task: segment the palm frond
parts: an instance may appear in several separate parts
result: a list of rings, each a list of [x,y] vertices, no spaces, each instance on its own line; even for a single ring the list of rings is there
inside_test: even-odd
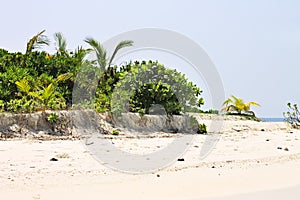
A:
[[[247,104],[254,106],[261,106],[259,103],[255,102],[248,102]]]
[[[28,94],[31,88],[29,84],[27,79],[24,78],[20,81],[16,81],[15,83],[20,91],[24,92],[24,93]]]
[[[37,98],[38,100],[43,101],[43,99],[41,95],[37,92],[29,92],[28,94],[33,97]]]
[[[46,31],[44,30],[40,32],[31,38],[27,44],[26,50],[26,54],[29,54],[33,49],[41,47],[43,45],[49,45],[50,42],[48,38],[46,38],[48,37],[42,34]]]
[[[115,49],[109,61],[108,65],[109,67],[112,63],[112,62],[114,59],[119,50],[123,48],[132,46],[133,45],[133,41],[129,40],[123,40],[125,41],[121,41],[120,44],[119,42]]]
[[[105,69],[105,68],[107,64],[107,53],[103,46],[96,40],[92,38],[86,38],[84,41],[90,45],[95,52],[97,57],[98,64],[100,65],[101,69]]]
[[[231,103],[233,102],[231,98],[229,98],[223,102],[223,106],[227,106]]]
[[[63,37],[62,33],[58,32],[54,34],[54,38],[57,44],[57,51],[62,54],[67,54],[67,52],[66,47],[67,49],[67,44],[66,39]]]
[[[55,88],[52,82],[51,84],[50,84],[46,87],[44,89],[42,95],[45,102],[49,102],[47,101],[53,96],[55,91]]]
[[[71,79],[73,79],[75,76],[76,75],[72,72],[69,72],[62,74],[57,77],[57,82],[64,81]]]

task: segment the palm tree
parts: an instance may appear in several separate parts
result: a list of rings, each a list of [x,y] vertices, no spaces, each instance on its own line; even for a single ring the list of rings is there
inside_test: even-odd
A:
[[[224,100],[223,106],[224,106],[222,110],[227,112],[230,113],[235,113],[240,114],[244,113],[245,114],[249,114],[255,116],[254,112],[250,110],[250,107],[253,106],[259,106],[261,105],[256,102],[253,102],[253,101],[245,103],[242,98],[235,97],[233,94],[230,99],[229,97],[225,102]]]
[[[123,48],[132,46],[133,45],[133,41],[129,40],[125,40],[118,43],[113,53],[110,58],[107,56],[107,52],[103,46],[96,40],[92,38],[86,38],[84,41],[90,45],[95,52],[97,57],[97,61],[99,65],[102,72],[106,71],[106,67],[110,67],[115,57],[119,50]]]
[[[52,83],[50,83],[47,87],[41,86],[42,87],[37,87],[37,89],[36,91],[32,91],[31,92],[32,88],[26,78],[24,78],[20,81],[16,81],[15,83],[20,91],[31,97],[32,97],[38,100],[41,104],[43,110],[44,110],[49,107],[48,106],[49,102],[54,98],[55,98],[55,92],[56,88],[54,84]]]
[[[30,54],[34,49],[38,48],[43,45],[49,45],[50,42],[48,38],[46,38],[48,37],[42,34],[46,31],[44,30],[40,32],[31,38],[27,44],[26,51],[26,55]]]
[[[69,54],[67,50],[67,42],[62,33],[59,32],[54,34],[54,38],[56,42],[57,46],[57,53],[61,55],[64,55],[68,57],[70,56],[70,54],[73,54],[72,52]],[[78,59],[78,66],[84,65],[83,64],[83,60],[86,55],[92,49],[84,49],[81,47],[77,47],[77,48],[73,56]],[[71,71],[66,73],[65,73],[58,76],[57,78],[57,82],[63,81],[70,80],[74,82],[76,77],[77,73],[76,71]]]
[[[60,54],[68,56],[70,55],[68,54],[66,49],[67,45],[66,39],[63,37],[62,33],[59,32],[54,34],[54,38],[56,42],[57,48],[57,52]]]

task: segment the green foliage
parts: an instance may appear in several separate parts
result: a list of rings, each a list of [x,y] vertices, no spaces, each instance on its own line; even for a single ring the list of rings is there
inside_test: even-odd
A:
[[[297,104],[293,104],[293,105],[290,103],[287,104],[288,107],[288,111],[283,113],[284,117],[286,122],[290,123],[292,126],[292,127],[296,128],[300,128],[300,113],[298,109],[298,105]]]
[[[46,31],[44,30],[40,32],[31,38],[29,42],[27,44],[26,51],[26,55],[30,54],[34,49],[38,48],[43,45],[49,45],[49,39],[47,38],[48,37],[42,34]]]
[[[199,129],[197,133],[202,134],[206,134],[207,132],[207,126],[203,123],[201,124],[199,124]]]
[[[129,108],[129,111],[134,112],[139,112],[149,114],[149,110],[153,104],[159,105],[163,106],[167,114],[170,115],[185,113],[192,107],[200,107],[204,102],[200,95],[202,92],[198,87],[191,82],[188,81],[184,74],[182,74],[178,71],[165,68],[161,63],[149,61],[147,64],[144,60],[142,63],[136,62],[125,68],[126,70],[120,72],[119,76],[120,80],[116,83],[112,97],[114,105],[113,104],[111,110],[116,113],[125,112],[124,108]]]
[[[66,49],[66,41],[60,33],[55,34],[56,40],[59,46],[58,50],[56,54],[50,55],[46,52],[42,51],[33,51],[42,45],[49,45],[49,40],[44,34],[44,30],[33,37],[27,44],[27,49],[25,54],[19,53],[10,53],[6,50],[0,49],[0,100],[4,101],[4,111],[15,111],[27,101],[33,101],[33,97],[34,97],[35,104],[39,102],[43,107],[47,107],[53,109],[61,109],[71,105],[72,101],[72,92],[76,74],[82,63],[82,61],[88,50],[79,47],[73,52],[68,52]],[[73,74],[72,78],[56,81],[55,79],[64,74]],[[32,102],[27,102],[28,109],[20,109],[20,111],[28,110],[32,111],[39,110],[41,106],[37,106],[36,108],[31,108]],[[31,89],[31,94],[29,95],[28,88],[23,88],[25,78]],[[25,94],[30,97],[23,97]],[[53,92],[53,87],[55,87],[55,92]],[[55,99],[51,97],[56,96],[56,101]]]
[[[105,49],[101,43],[94,39],[89,37],[84,40],[87,43],[91,46],[93,50],[96,54],[98,66],[99,66],[102,72],[104,72],[108,66],[109,67],[110,67],[112,63],[114,58],[118,52],[120,50],[123,48],[132,46],[133,45],[133,41],[127,40],[119,42],[116,47],[113,53],[110,58],[108,57],[106,49]]]
[[[49,40],[44,34],[44,30],[33,36],[27,44],[26,53],[12,53],[0,48],[0,110],[14,112],[31,112],[48,109],[64,109],[69,107],[72,103],[72,97],[79,97],[84,107],[91,103],[96,106],[96,111],[101,112],[111,111],[123,112],[124,105],[131,112],[137,112],[141,114],[157,113],[164,112],[170,115],[183,113],[193,109],[198,110],[204,102],[200,96],[202,91],[191,82],[189,82],[185,76],[176,70],[171,70],[166,68],[157,62],[137,62],[119,67],[111,65],[119,50],[133,45],[132,41],[126,40],[118,43],[112,55],[108,55],[103,46],[97,41],[92,38],[88,38],[84,41],[91,45],[91,49],[84,49],[80,46],[74,51],[67,51],[67,42],[61,33],[56,33],[54,36],[57,52],[51,55],[44,51],[36,51],[37,48],[43,45],[49,45]],[[92,61],[85,61],[84,58],[92,49],[96,54],[98,60]],[[79,89],[76,94],[72,92],[74,86]],[[154,105],[160,105],[159,110],[153,108]],[[96,98],[91,99],[96,93]]]
[[[202,113],[209,114],[219,114],[219,111],[217,110],[210,109],[207,111],[202,111]]]
[[[112,135],[119,135],[119,131],[115,130],[113,130],[112,133]]]
[[[22,102],[23,102],[25,107],[25,104],[30,102],[34,102],[35,108],[35,109],[30,106],[30,105],[34,103],[31,103],[27,106],[29,106],[28,111],[33,111],[41,109],[41,110],[50,109],[60,109],[65,108],[65,101],[62,96],[58,96],[61,94],[57,92],[56,91],[56,84],[52,79],[48,77],[49,78],[48,80],[44,78],[42,79],[38,79],[36,83],[34,85],[32,82],[33,88],[30,84],[29,81],[25,78],[24,78],[20,81],[16,81],[16,84],[19,90],[23,93],[22,96],[22,100],[26,100],[24,101],[12,101],[11,104],[11,109],[16,110],[18,110],[19,106],[22,106]],[[47,86],[43,86],[43,84],[48,84]]]
[[[3,100],[0,100],[0,112],[3,112],[5,107],[5,104]]]
[[[200,134],[206,134],[207,132],[207,127],[204,123],[200,124],[199,123],[195,117],[194,116],[190,116],[190,127],[194,127],[196,126],[198,128],[197,133]]]
[[[47,119],[50,123],[55,124],[58,120],[58,115],[56,113],[52,113],[48,115],[50,116],[47,117]]]
[[[249,102],[245,103],[241,98],[235,97],[233,94],[230,99],[229,97],[223,104],[224,108],[222,110],[227,112],[227,114],[237,114],[241,115],[242,114],[255,116],[254,112],[250,110],[250,106],[260,106],[258,103],[254,102]]]
[[[33,99],[29,99],[25,96],[20,99],[13,99],[6,103],[6,111],[18,113],[28,113],[32,112],[37,111],[37,108],[39,108],[39,104],[35,101]]]

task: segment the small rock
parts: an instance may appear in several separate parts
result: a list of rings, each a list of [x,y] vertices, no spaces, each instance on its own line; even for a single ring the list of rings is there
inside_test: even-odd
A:
[[[26,136],[28,132],[29,134],[30,131],[28,129],[23,127],[23,129],[22,127],[20,131],[21,133],[21,134]]]
[[[283,149],[286,151],[289,151],[289,149],[287,148]]]
[[[9,129],[14,132],[20,132],[21,129],[19,125],[15,124],[11,126],[10,125]]]
[[[266,141],[271,141],[268,139],[266,139]]]
[[[193,147],[198,148],[200,147],[196,145]]]
[[[213,168],[215,168],[215,166],[210,167]]]
[[[50,161],[58,161],[58,159],[56,158],[51,158]]]
[[[56,155],[57,158],[70,158],[70,157],[67,153],[64,153]]]
[[[265,131],[265,129],[261,129],[261,131]]]
[[[184,158],[179,158],[178,161],[184,161]]]
[[[159,173],[158,175],[157,173],[157,177],[160,177]]]

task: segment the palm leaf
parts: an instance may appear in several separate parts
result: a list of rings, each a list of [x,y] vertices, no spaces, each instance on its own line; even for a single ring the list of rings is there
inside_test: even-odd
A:
[[[44,89],[42,94],[44,102],[45,102],[46,105],[47,103],[51,98],[53,95],[55,91],[54,85],[52,83],[50,84],[46,87]]]
[[[49,45],[50,42],[48,38],[46,38],[48,37],[42,34],[46,31],[44,30],[40,32],[37,35],[33,36],[27,44],[26,50],[26,54],[29,54],[33,49],[38,48],[43,45]]]
[[[231,103],[233,102],[231,98],[228,98],[228,99],[224,101],[223,106],[227,106]]]
[[[24,92],[24,93],[28,94],[31,88],[29,84],[27,79],[24,78],[20,81],[16,81],[15,83],[20,91]]]
[[[71,79],[71,81],[74,77],[75,79],[75,74],[72,72],[68,72],[63,74],[62,74],[57,77],[57,82],[64,81]]]
[[[56,42],[58,47],[57,48],[58,52],[60,52],[62,54],[68,55],[67,53],[66,46],[67,48],[67,43],[65,38],[63,37],[62,33],[58,32],[59,33],[55,33],[54,36]]]
[[[250,110],[250,106],[259,106],[261,105],[256,102],[249,102],[245,104],[245,106],[244,110],[247,112],[251,111]]]
[[[36,98],[40,100],[41,101],[43,101],[43,97],[37,92],[29,92],[28,94],[31,96]]]
[[[97,41],[95,39],[91,38],[86,38],[84,41],[90,45],[92,47],[96,54],[98,63],[100,65],[101,69],[103,69],[104,70],[107,64],[107,53],[103,46]]]
[[[255,102],[248,102],[247,104],[254,106],[261,106],[259,103]]]
[[[123,48],[132,46],[133,45],[133,41],[129,40],[123,40],[125,41],[121,41],[120,44],[119,42],[115,49],[109,61],[108,66],[110,66],[112,62],[119,50]]]

